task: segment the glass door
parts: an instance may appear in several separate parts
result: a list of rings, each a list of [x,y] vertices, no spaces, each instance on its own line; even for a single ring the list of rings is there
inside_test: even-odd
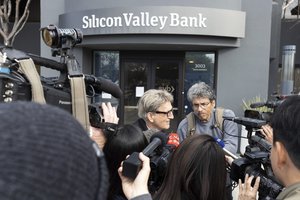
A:
[[[159,89],[164,89],[171,93],[174,97],[174,101],[173,105],[174,109],[174,119],[171,123],[171,127],[169,131],[176,131],[178,123],[178,117],[180,113],[179,104],[180,100],[179,95],[179,69],[181,68],[182,62],[171,59],[150,59],[134,59],[123,59],[122,64],[123,74],[123,78],[124,106],[124,111],[123,120],[124,124],[131,123],[135,121],[138,117],[137,112],[137,103],[139,99],[143,94],[147,90],[152,88]]]
[[[150,78],[149,73],[151,72],[150,67],[150,62],[146,60],[126,60],[123,62],[124,76],[124,90],[123,88],[124,96],[124,124],[126,124],[134,122],[138,117],[137,104],[139,99],[148,88],[150,88],[149,83],[149,76]]]
[[[155,89],[162,89],[166,90],[172,94],[174,98],[173,108],[174,110],[174,118],[171,122],[170,132],[173,131],[175,132],[177,129],[178,120],[179,112],[178,105],[179,77],[179,62],[177,61],[170,61],[166,60],[168,61],[153,61],[152,63],[152,67],[155,72],[154,81],[155,85],[154,86]]]

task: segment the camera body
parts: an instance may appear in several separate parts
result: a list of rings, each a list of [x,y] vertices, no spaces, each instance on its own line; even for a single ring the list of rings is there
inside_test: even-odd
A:
[[[166,144],[166,137],[165,133],[161,132],[157,132],[151,137],[150,141],[154,140],[158,136],[159,136],[161,143],[158,145],[151,142],[148,145],[143,151],[144,154],[150,158],[150,165],[151,171],[148,182],[148,186],[150,193],[154,194],[160,187],[164,179],[168,163],[172,155],[176,148],[176,146],[172,144]],[[133,152],[123,163],[123,175],[131,179],[135,179],[139,172],[141,168],[142,163],[139,158],[139,152]]]
[[[239,158],[234,160],[230,168],[230,178],[236,182],[240,179],[243,180],[246,174],[252,175],[255,177],[260,177],[260,183],[258,191],[259,193],[259,199],[276,199],[280,192],[282,191],[283,187],[277,180],[273,173],[270,162],[269,157],[269,153],[261,150],[255,146],[251,147],[247,146],[245,152],[244,157]],[[251,183],[254,184],[254,181]]]
[[[31,86],[27,79],[22,74],[17,71],[12,71],[12,69],[10,73],[4,73],[0,72],[0,102],[6,102],[8,103],[14,101],[29,101],[32,99]],[[44,95],[47,104],[50,104],[61,108],[71,113],[72,112],[72,108],[71,93],[69,85],[65,83],[57,82],[52,80],[42,79],[41,81],[42,83]]]
[[[166,144],[165,146],[160,149],[158,149],[151,154],[150,157],[150,165],[151,171],[148,184],[149,190],[152,193],[156,192],[160,187],[163,182],[168,164],[171,158],[174,151],[175,151],[176,147],[173,145]]]
[[[83,37],[82,32],[78,29],[60,29],[53,25],[48,25],[50,26],[41,29],[44,42],[55,51],[58,52],[55,56],[60,56],[60,62],[30,54],[5,46],[0,47],[0,102],[4,102],[8,103],[14,101],[31,101],[33,94],[33,87],[27,74],[21,69],[19,61],[32,59],[34,65],[42,66],[51,68],[60,72],[60,77],[50,78],[39,77],[39,80],[42,87],[43,94],[38,93],[45,99],[46,103],[59,107],[71,113],[73,112],[72,91],[70,81],[70,77],[79,75],[83,77],[86,94],[87,93],[92,90],[93,94],[87,94],[83,98],[87,96],[92,97],[99,95],[102,91],[102,86],[111,86],[103,91],[110,93],[106,90],[112,89],[115,94],[112,96],[121,95],[121,91],[118,86],[103,79],[97,78],[91,75],[83,75],[80,70],[76,60],[72,53],[72,48],[77,44],[81,43]],[[95,113],[91,107],[92,103],[89,107],[89,117],[92,126],[100,127],[102,120],[98,121],[95,120],[103,118],[100,107]],[[99,102],[96,106],[100,106]],[[101,115],[99,116],[91,116],[93,115]]]
[[[270,153],[272,146],[269,142],[265,140],[263,135],[257,129],[271,120],[272,112],[263,116],[261,112],[247,111],[245,115],[244,119],[248,119],[252,121],[257,121],[257,123],[245,123],[241,119],[241,124],[245,126],[248,132],[247,137],[249,145],[245,146],[245,152],[243,156],[234,160],[230,167],[230,178],[237,183],[239,179],[244,180],[246,174],[252,175],[255,177],[260,177],[260,183],[258,191],[259,193],[259,199],[276,199],[280,192],[282,191],[283,187],[277,180],[272,170],[270,159]],[[255,184],[253,180],[252,185]],[[256,126],[260,124],[260,127]]]

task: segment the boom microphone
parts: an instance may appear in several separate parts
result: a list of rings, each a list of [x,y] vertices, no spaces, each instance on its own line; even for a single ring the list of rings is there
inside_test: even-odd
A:
[[[121,98],[123,95],[123,93],[119,86],[111,81],[100,77],[96,77],[92,75],[88,75],[86,74],[84,76],[85,78],[85,82],[91,84],[96,90],[101,91],[108,93],[117,98]],[[67,65],[64,63],[59,62],[46,58],[42,57],[32,54],[27,54],[31,57],[35,64],[36,64],[60,71],[62,73],[66,73],[67,71]]]
[[[231,117],[223,116],[223,119],[233,121],[239,124],[243,125],[247,127],[256,128],[261,128],[261,126],[262,126],[268,123],[264,120],[260,120],[246,117]]]
[[[250,106],[252,108],[258,108],[262,107],[266,105],[266,102],[254,102],[256,103],[251,103]]]
[[[123,163],[123,170],[122,174],[127,177],[133,179],[135,179],[141,168],[142,164],[139,158],[139,153],[137,152],[133,152]],[[167,141],[167,137],[165,133],[161,132],[158,132],[151,137],[149,145],[142,151],[144,155],[149,156],[156,148],[165,146]]]
[[[104,91],[104,92],[108,93],[117,98],[121,98],[123,95],[123,93],[119,86],[111,81],[110,80],[99,77],[96,77],[92,75],[85,75],[85,81],[90,84],[96,89],[100,91]]]
[[[269,108],[275,108],[280,105],[283,101],[282,100],[280,101],[272,101],[262,102],[258,102],[250,104],[250,107],[253,108],[259,108],[265,106]]]

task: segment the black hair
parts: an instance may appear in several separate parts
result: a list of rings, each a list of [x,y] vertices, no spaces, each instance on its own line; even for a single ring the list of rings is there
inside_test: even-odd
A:
[[[282,104],[278,106],[273,115],[271,119],[271,126],[273,129],[273,144],[278,141],[282,143],[286,149],[292,161],[300,171],[300,147],[299,149],[300,143],[300,96],[292,96],[284,100]]]
[[[112,136],[108,137],[103,149],[109,171],[110,177],[110,186],[108,194],[108,200],[113,199],[117,196],[121,196],[125,197],[123,193],[121,185],[121,181],[117,171],[122,161],[126,159],[126,156],[134,152],[140,152],[146,147],[148,143],[141,129],[131,124],[127,124],[122,127],[118,128]]]

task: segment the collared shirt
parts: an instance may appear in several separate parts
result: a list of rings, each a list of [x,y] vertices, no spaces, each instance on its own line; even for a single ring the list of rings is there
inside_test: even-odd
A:
[[[238,127],[236,123],[232,121],[226,120],[224,120],[223,125],[223,130],[219,129],[220,128],[213,126],[217,123],[215,117],[213,117],[214,115],[215,110],[213,110],[210,118],[208,122],[203,122],[197,117],[195,117],[196,121],[195,125],[196,130],[195,134],[207,134],[217,138],[223,140],[226,149],[232,153],[235,154],[237,153],[238,141]],[[180,123],[178,127],[177,132],[179,136],[181,142],[187,137],[188,123],[187,118],[184,118]],[[229,109],[224,109],[223,117],[224,116],[236,117],[233,111]]]
[[[300,200],[300,182],[299,182],[297,183],[296,183],[292,185],[291,185],[286,188],[277,196],[276,200]]]

